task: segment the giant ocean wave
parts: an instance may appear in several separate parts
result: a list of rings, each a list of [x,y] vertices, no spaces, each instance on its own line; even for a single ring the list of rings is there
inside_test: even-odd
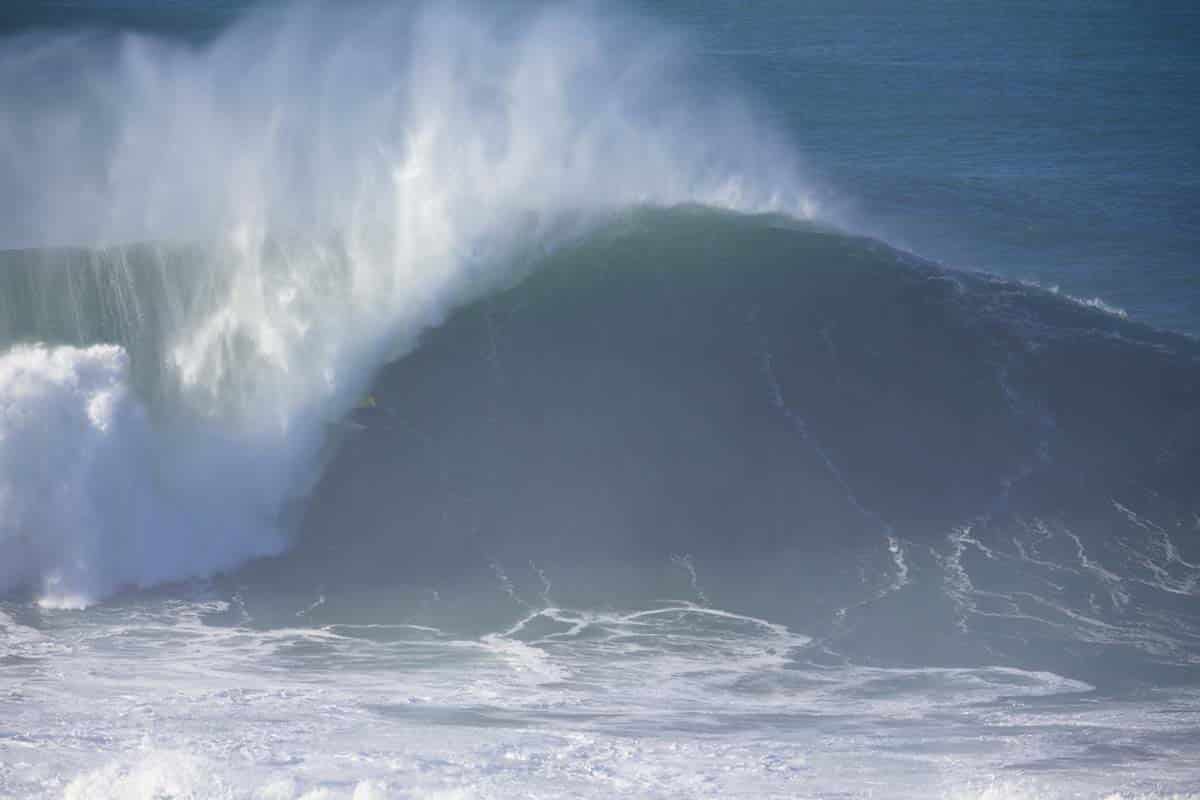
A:
[[[0,281],[0,590],[30,591],[47,604],[87,604],[121,589],[235,570],[234,585],[317,587],[333,606],[340,591],[487,570],[519,596],[519,568],[533,585],[585,564],[667,565],[690,576],[693,603],[719,593],[731,605],[808,632],[840,654],[964,663],[1012,663],[1096,677],[1127,662],[1179,678],[1200,655],[1200,497],[1200,344],[1030,286],[946,268],[824,223],[789,151],[732,96],[694,86],[678,42],[631,17],[603,18],[580,7],[501,20],[474,8],[431,6],[416,14],[373,9],[334,18],[318,7],[249,21],[199,49],[143,39],[29,39],[1,74],[17,88],[24,66],[50,65],[75,79],[70,104],[38,99],[23,118],[4,118],[4,143],[32,154],[4,160],[22,202],[5,235],[58,245],[5,253]],[[70,109],[100,110],[98,129]],[[376,405],[367,416],[352,410],[368,392]]]

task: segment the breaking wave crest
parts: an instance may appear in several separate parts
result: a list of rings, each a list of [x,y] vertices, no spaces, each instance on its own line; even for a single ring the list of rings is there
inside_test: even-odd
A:
[[[380,365],[408,350],[452,309],[517,279],[536,259],[627,206],[691,203],[810,216],[816,212],[790,152],[735,94],[701,86],[677,37],[642,19],[582,5],[551,10],[501,10],[463,4],[428,4],[416,10],[310,5],[249,17],[203,46],[136,35],[76,34],[32,35],[7,41],[0,67],[5,109],[0,112],[0,239],[10,247],[39,248],[5,253],[0,284],[0,592],[29,587],[46,603],[82,605],[120,589],[210,573],[284,547],[287,527],[329,453],[329,426],[355,405]],[[52,79],[62,91],[40,91]]]

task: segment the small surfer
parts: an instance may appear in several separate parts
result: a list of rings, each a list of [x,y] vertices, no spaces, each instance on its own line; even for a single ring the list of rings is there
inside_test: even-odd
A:
[[[375,428],[388,425],[394,416],[394,411],[380,404],[374,394],[367,394],[351,412],[348,418],[348,422],[360,428]]]

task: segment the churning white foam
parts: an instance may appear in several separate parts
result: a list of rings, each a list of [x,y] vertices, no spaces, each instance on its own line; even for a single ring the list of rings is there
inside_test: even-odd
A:
[[[89,348],[22,346],[0,355],[0,586],[33,584],[44,605],[75,608],[125,585],[145,585],[192,575],[198,562],[208,569],[225,567],[249,557],[279,550],[283,542],[268,516],[255,526],[247,486],[222,487],[225,497],[239,500],[231,514],[210,507],[209,485],[195,482],[187,469],[205,454],[198,441],[185,459],[164,463],[163,447],[143,407],[128,387],[128,357],[120,347],[100,344]]]
[[[214,572],[283,545],[279,515],[312,484],[327,424],[351,408],[380,364],[404,352],[455,307],[509,280],[537,254],[628,205],[697,203],[807,215],[815,212],[788,147],[734,96],[701,86],[678,38],[641,18],[583,5],[501,9],[457,3],[419,8],[303,4],[246,19],[203,47],[140,36],[56,35],[9,40],[0,55],[0,184],[0,243],[14,245],[200,242],[202,252],[176,264],[164,255],[159,294],[147,297],[117,252],[95,258],[107,298],[64,296],[34,282],[35,301],[70,319],[126,308],[123,330],[156,340],[153,348],[122,340],[69,349],[48,332],[3,355],[0,399],[0,591],[31,584],[49,603],[82,604],[120,588]],[[129,371],[156,377],[132,389]],[[136,310],[155,304],[153,327]],[[48,75],[62,91],[38,89]]]

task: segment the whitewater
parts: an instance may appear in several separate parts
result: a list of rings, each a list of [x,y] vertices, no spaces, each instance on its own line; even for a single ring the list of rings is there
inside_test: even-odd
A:
[[[707,69],[685,31],[633,9],[584,4],[433,4],[276,4],[235,12],[218,31],[192,37],[121,28],[27,29],[0,39],[0,797],[128,798],[697,797],[1193,798],[1200,783],[1200,497],[1200,343],[1089,298],[938,263],[879,240],[889,230],[808,166],[765,102],[737,78]]]

